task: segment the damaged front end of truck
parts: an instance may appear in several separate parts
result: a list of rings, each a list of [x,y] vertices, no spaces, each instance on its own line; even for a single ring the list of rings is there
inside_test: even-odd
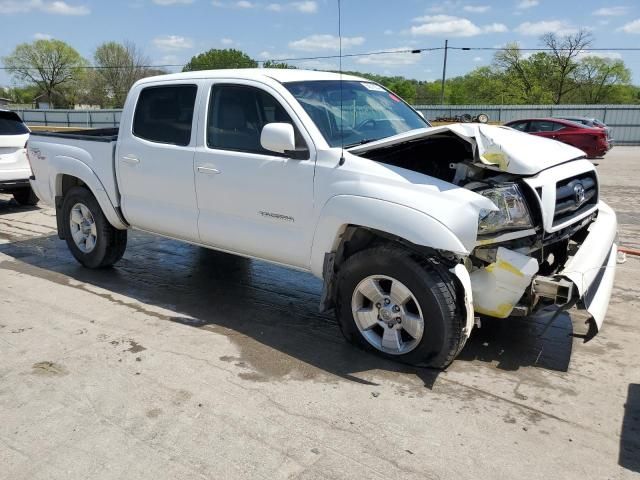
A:
[[[468,255],[458,257],[460,265],[453,270],[466,291],[468,309],[473,309],[471,315],[500,318],[531,315],[545,306],[554,305],[561,311],[577,305],[589,314],[587,341],[602,327],[612,290],[616,261],[617,222],[614,211],[600,199],[598,177],[594,167],[579,150],[557,142],[526,135],[504,127],[462,124],[428,129],[354,148],[350,152],[381,163],[422,173],[474,192],[490,200],[496,209],[481,209],[478,213],[477,237]]]

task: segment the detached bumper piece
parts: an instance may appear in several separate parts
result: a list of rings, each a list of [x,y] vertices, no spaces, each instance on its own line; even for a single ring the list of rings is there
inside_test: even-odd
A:
[[[617,246],[615,242],[617,233],[617,221],[615,213],[610,207],[603,202],[598,203],[598,218],[589,226],[589,233],[580,248],[573,257],[569,259],[564,269],[556,276],[566,278],[572,282],[582,305],[592,318],[594,328],[600,330],[607,311],[615,277]]]

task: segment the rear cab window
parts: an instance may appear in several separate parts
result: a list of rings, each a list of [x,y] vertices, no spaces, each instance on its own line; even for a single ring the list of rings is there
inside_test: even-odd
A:
[[[18,114],[14,112],[10,111],[0,111],[0,135],[22,135],[30,133],[30,131],[26,125],[22,121]]]
[[[184,146],[190,145],[197,86],[190,84],[172,84],[167,85],[147,87],[142,90],[139,96],[133,120],[133,135],[152,142]]]

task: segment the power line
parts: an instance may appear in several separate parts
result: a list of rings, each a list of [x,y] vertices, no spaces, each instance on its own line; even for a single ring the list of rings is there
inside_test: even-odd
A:
[[[446,47],[425,47],[421,48],[385,50],[347,54],[343,54],[341,58],[354,58],[383,55],[416,54],[444,50]],[[97,70],[143,68],[149,69],[172,68],[183,68],[188,64],[158,64],[160,65],[111,66],[87,65],[72,67],[74,69]],[[325,55],[258,60],[255,62],[263,64],[267,62],[297,62],[317,60],[339,59],[340,55]],[[640,52],[640,47],[611,47],[609,48],[584,48],[577,50],[582,53],[595,52]],[[458,47],[448,46],[447,50],[470,51],[501,51],[507,49],[504,47]],[[575,51],[574,49],[564,48],[550,49],[552,48],[525,48],[517,47],[518,51],[537,52],[560,51]],[[26,68],[6,67],[0,67],[0,70],[8,71],[23,70],[51,70],[51,68]]]

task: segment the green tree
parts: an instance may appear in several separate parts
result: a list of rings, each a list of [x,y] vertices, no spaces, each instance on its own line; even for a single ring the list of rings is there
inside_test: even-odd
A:
[[[580,61],[576,76],[580,86],[577,97],[578,101],[590,104],[607,103],[627,97],[627,101],[633,102],[633,95],[624,95],[623,92],[632,93],[629,88],[631,79],[631,73],[622,60],[602,58],[594,56],[587,56]]]
[[[258,66],[257,62],[249,57],[246,53],[235,49],[212,49],[193,57],[183,69],[183,71],[190,71],[216,69],[251,68],[254,68]]]
[[[32,43],[19,44],[11,54],[3,58],[4,65],[15,80],[37,86],[40,92],[46,94],[52,105],[60,102],[65,85],[70,83],[74,78],[80,76],[83,69],[87,64],[77,51],[67,44],[58,40],[38,40]]]
[[[285,62],[280,62],[272,60],[267,60],[263,62],[263,68],[289,69],[295,69],[298,68]]]

